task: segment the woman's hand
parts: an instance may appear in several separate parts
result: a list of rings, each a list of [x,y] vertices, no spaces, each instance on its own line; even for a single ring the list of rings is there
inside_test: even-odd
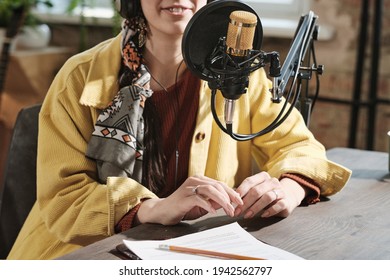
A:
[[[243,214],[245,218],[250,218],[259,213],[261,213],[261,217],[267,217],[274,216],[287,217],[299,205],[306,195],[305,189],[292,179],[285,178],[279,181],[277,178],[271,178],[269,174],[265,172],[262,172],[245,179],[236,190],[239,193],[243,200],[243,205],[239,205],[235,210],[235,216]]]
[[[233,217],[235,209],[233,204],[240,205],[243,203],[238,193],[223,183],[204,176],[194,176],[189,178],[171,195],[166,198],[158,199],[149,199],[144,201],[138,211],[137,216],[140,223],[158,223],[166,225],[178,224],[179,221],[199,218],[209,212],[215,213],[218,208],[223,208],[226,214]]]

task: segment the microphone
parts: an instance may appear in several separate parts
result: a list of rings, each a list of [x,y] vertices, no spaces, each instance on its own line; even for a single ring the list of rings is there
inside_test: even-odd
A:
[[[241,57],[248,57],[249,53],[251,49],[252,51],[255,32],[255,30],[257,23],[257,17],[252,13],[245,11],[235,11],[230,14],[230,21],[228,27],[226,42],[227,46],[227,53],[234,56]]]
[[[317,67],[314,51],[313,42],[318,32],[316,21],[318,17],[312,12],[302,17],[294,36],[291,48],[282,67],[280,66],[279,53],[274,51],[270,52],[265,52],[260,49],[263,37],[262,25],[259,17],[251,7],[239,0],[232,1],[220,0],[209,3],[196,12],[187,25],[183,35],[182,46],[183,58],[189,70],[201,79],[207,81],[211,92],[211,110],[214,119],[220,129],[238,141],[246,141],[270,132],[284,122],[296,105],[300,95],[302,80],[310,80],[312,71],[321,75],[322,66]],[[249,74],[265,66],[269,65],[269,75],[272,79],[273,86],[270,90],[270,99],[275,103],[281,103],[280,110],[275,119],[259,131],[249,134],[238,134],[233,132],[233,118],[235,102],[241,95],[246,93],[249,83]],[[216,95],[219,91],[224,97],[224,111],[225,127],[221,122],[216,111]],[[311,50],[314,64],[308,67],[301,67],[307,50]],[[318,76],[317,79],[317,92],[315,98],[318,94]],[[288,91],[284,91],[288,85]]]
[[[224,117],[226,125],[231,125],[233,122],[235,101],[243,94],[245,93],[249,83],[249,73],[246,71],[251,63],[248,59],[253,48],[253,44],[257,22],[257,15],[247,11],[238,10],[231,13],[229,19],[230,19],[227,32],[226,41],[226,53],[228,54],[226,66],[225,70],[237,70],[232,77],[222,77],[225,81],[220,89],[225,99]]]

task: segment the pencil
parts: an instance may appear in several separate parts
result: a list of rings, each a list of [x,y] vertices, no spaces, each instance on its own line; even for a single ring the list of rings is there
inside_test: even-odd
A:
[[[234,254],[229,253],[225,253],[213,251],[198,249],[185,247],[160,244],[158,249],[164,250],[183,253],[191,254],[200,255],[211,257],[221,258],[225,259],[246,260],[264,260],[266,259],[253,257]]]

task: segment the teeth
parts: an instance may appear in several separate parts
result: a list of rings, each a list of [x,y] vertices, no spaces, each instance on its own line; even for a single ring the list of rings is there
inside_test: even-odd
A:
[[[179,13],[183,12],[183,8],[177,7],[173,8],[168,9],[171,10],[169,11],[175,13]]]

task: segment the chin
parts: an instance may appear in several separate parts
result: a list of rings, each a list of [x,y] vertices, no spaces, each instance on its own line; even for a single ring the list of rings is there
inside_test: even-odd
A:
[[[188,22],[187,23],[183,23],[177,24],[173,27],[171,28],[171,32],[172,34],[183,35]]]

